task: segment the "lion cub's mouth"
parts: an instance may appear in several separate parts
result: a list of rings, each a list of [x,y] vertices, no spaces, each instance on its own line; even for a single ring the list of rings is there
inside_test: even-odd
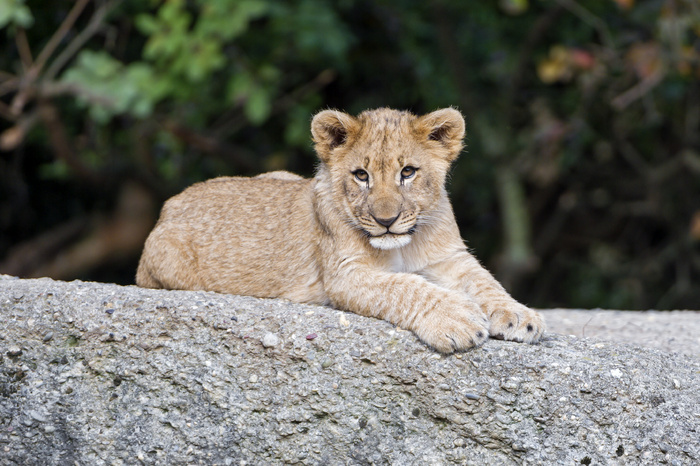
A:
[[[389,250],[403,247],[407,245],[411,242],[411,235],[412,231],[401,234],[386,233],[378,236],[371,236],[369,240],[371,246],[378,249]]]

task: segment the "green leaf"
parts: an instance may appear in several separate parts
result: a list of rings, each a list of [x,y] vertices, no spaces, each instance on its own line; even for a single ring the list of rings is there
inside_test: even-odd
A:
[[[256,87],[251,92],[244,108],[245,113],[250,122],[256,125],[262,124],[269,116],[271,109],[271,101],[269,92],[265,89],[261,87]]]
[[[527,11],[529,4],[528,0],[500,0],[499,5],[504,12],[511,15],[518,15],[523,13]]]
[[[160,24],[152,15],[144,14],[139,14],[135,19],[135,24],[138,30],[144,34],[148,36],[155,34],[159,29]]]
[[[70,174],[70,169],[67,164],[63,161],[59,159],[54,161],[50,163],[43,164],[38,167],[39,172],[39,176],[41,179],[48,180],[54,179],[55,180],[64,180],[69,178]]]
[[[24,28],[28,28],[32,26],[34,19],[29,8],[24,4],[26,0],[0,0],[0,29],[10,25],[18,26]]]
[[[168,94],[170,89],[166,81],[157,77],[149,64],[136,62],[126,66],[105,52],[96,52],[85,50],[80,53],[74,66],[66,71],[61,78],[61,82],[71,85],[79,102],[89,108],[90,114],[94,120],[104,123],[117,114],[128,113],[142,118],[152,114],[154,105]]]
[[[226,61],[221,50],[220,42],[207,38],[201,38],[198,41],[190,43],[187,58],[188,63],[184,68],[186,76],[194,83],[202,81],[206,78],[214,71],[222,67]]]
[[[309,131],[309,122],[313,113],[313,109],[318,108],[314,99],[309,99],[315,105],[303,104],[295,107],[288,112],[287,119],[287,123],[285,128],[284,137],[286,143],[292,146],[306,148],[310,146],[311,142]]]
[[[254,82],[252,77],[249,73],[241,71],[234,74],[230,80],[228,85],[227,100],[234,104],[241,100],[245,100],[254,86]]]
[[[265,0],[203,0],[201,3],[201,14],[196,26],[196,30],[201,33],[217,36],[226,41],[231,40],[243,34],[248,30],[248,26],[251,21],[264,15],[269,11],[269,2]]]

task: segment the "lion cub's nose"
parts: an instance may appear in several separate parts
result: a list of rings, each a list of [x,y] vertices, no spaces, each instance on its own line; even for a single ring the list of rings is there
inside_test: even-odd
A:
[[[398,215],[395,216],[391,218],[381,218],[375,217],[373,214],[373,217],[377,223],[378,223],[387,228],[389,228],[394,222],[398,217]]]

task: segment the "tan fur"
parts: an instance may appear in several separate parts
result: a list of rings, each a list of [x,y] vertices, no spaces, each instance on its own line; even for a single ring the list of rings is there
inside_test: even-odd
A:
[[[333,110],[322,111],[312,120],[312,134],[321,163],[316,177],[309,180],[287,172],[275,172],[252,178],[219,178],[194,185],[166,202],[159,221],[146,242],[135,281],[143,287],[213,291],[331,305],[344,310],[384,319],[416,333],[422,340],[443,353],[482,344],[489,335],[515,341],[536,342],[546,329],[541,316],[511,298],[499,283],[470,255],[461,239],[444,185],[447,170],[462,148],[464,121],[459,111],[445,108],[421,117],[387,108],[364,112],[357,117]]]

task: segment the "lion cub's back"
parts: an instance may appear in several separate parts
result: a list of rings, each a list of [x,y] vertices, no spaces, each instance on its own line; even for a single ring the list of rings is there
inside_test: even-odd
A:
[[[265,297],[284,297],[301,301],[317,301],[320,294],[315,261],[316,252],[311,185],[312,180],[296,177],[264,176],[254,178],[222,177],[193,185],[166,202],[157,225],[147,240],[137,275],[137,283],[147,286],[182,289],[201,289]],[[155,279],[149,282],[146,271]]]
[[[177,221],[190,220],[201,221],[204,214],[207,219],[223,220],[227,223],[245,219],[249,224],[258,222],[267,224],[269,220],[260,215],[260,207],[265,208],[266,213],[275,213],[277,218],[282,217],[297,200],[297,194],[307,189],[311,180],[301,178],[285,179],[260,176],[252,178],[246,177],[221,177],[194,184],[166,201],[162,211],[160,221]]]
[[[159,223],[167,223],[186,224],[200,233],[221,233],[226,232],[230,234],[238,232],[243,238],[252,241],[259,237],[256,232],[263,233],[266,240],[270,240],[270,232],[293,220],[294,213],[299,203],[305,201],[303,194],[309,190],[311,180],[302,178],[294,179],[282,179],[269,177],[219,177],[193,185],[166,201],[160,216]]]

